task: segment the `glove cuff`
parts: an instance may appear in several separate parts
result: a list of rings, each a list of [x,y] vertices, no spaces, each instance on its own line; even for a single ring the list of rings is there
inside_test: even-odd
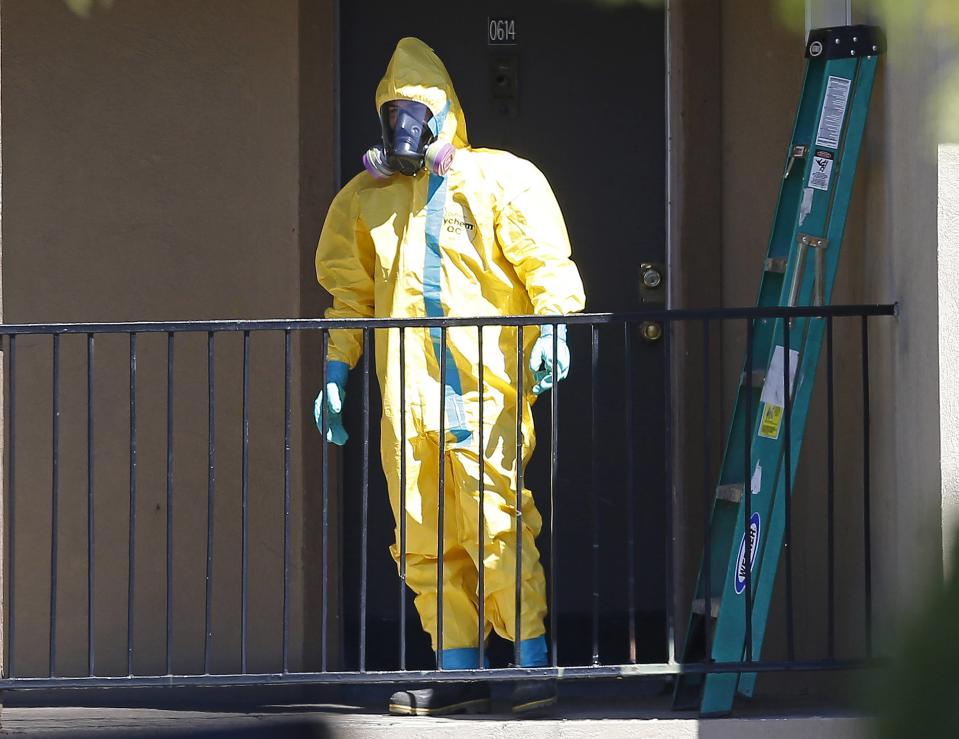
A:
[[[326,366],[326,383],[332,382],[339,386],[341,389],[345,388],[349,370],[349,365],[345,362],[334,360],[329,360]]]
[[[554,328],[553,324],[544,324],[540,326],[540,337],[552,338]],[[564,324],[560,324],[556,325],[558,340],[565,342],[567,337],[567,326]]]

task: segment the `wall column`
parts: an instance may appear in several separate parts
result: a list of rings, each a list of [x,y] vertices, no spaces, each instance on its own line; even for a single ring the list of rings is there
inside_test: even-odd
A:
[[[956,333],[956,327],[959,323],[959,295],[955,288],[959,281],[959,144],[940,144],[938,148],[938,232],[939,338],[939,390],[940,406],[939,423],[941,452],[943,551],[944,564],[948,567],[956,541],[956,528],[959,523],[959,428],[955,422],[959,415],[959,337]]]

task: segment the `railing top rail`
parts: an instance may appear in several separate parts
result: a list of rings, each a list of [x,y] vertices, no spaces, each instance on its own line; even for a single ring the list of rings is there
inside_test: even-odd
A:
[[[899,308],[897,304],[858,304],[809,307],[745,307],[702,309],[678,309],[652,308],[633,312],[572,314],[564,316],[536,316],[532,315],[428,318],[374,318],[340,319],[310,318],[242,320],[202,320],[68,323],[0,324],[0,336],[24,334],[145,333],[154,332],[212,332],[390,328],[422,328],[491,325],[534,325],[559,322],[569,325],[590,325],[617,324],[655,320],[671,322],[697,320],[717,320],[763,318],[776,318],[890,316],[898,314]]]

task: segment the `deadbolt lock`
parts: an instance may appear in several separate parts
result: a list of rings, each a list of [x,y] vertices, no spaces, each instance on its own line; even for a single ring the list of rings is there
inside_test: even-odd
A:
[[[653,262],[642,262],[639,269],[639,293],[640,301],[644,304],[665,304],[665,265]]]
[[[644,286],[648,288],[655,288],[659,287],[662,281],[662,276],[660,272],[651,265],[642,265],[643,272],[642,277]]]

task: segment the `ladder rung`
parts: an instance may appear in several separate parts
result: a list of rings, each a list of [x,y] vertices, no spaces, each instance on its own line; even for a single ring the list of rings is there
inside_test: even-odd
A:
[[[751,374],[752,376],[752,382],[750,386],[754,388],[762,388],[766,378],[766,370],[760,369],[754,369]],[[742,372],[740,379],[740,385],[746,385],[746,373]]]
[[[767,272],[785,274],[788,260],[784,257],[776,257],[774,258],[766,258],[764,261],[764,270]]]
[[[699,598],[701,599],[694,599],[692,603],[692,610],[694,614],[704,615],[706,610],[705,599]],[[710,599],[711,618],[718,619],[720,604],[720,597],[714,597]]]
[[[728,484],[718,486],[716,490],[716,495],[717,499],[733,503],[739,503],[742,498],[744,485],[740,483]]]

